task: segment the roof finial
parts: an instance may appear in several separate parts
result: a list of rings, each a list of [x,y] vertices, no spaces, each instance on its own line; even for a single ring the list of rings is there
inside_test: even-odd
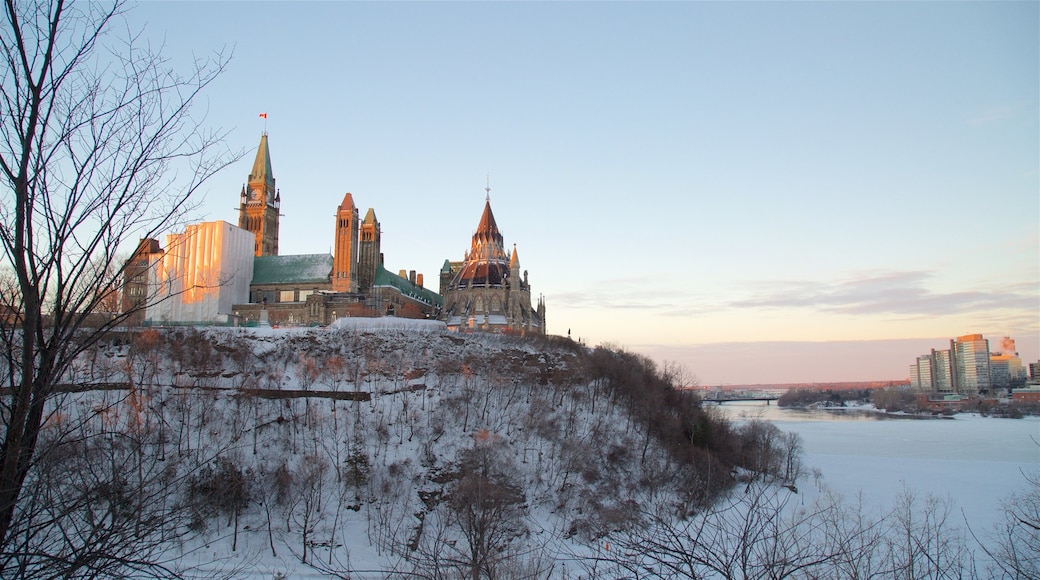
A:
[[[489,172],[487,175],[487,180],[485,189],[486,195],[486,201],[489,202],[490,200],[490,191],[493,189],[490,187],[490,183]]]

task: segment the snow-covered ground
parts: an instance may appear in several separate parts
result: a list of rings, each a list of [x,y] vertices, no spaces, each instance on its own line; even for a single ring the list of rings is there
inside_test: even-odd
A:
[[[392,569],[406,574],[440,565],[441,574],[459,572],[459,564],[436,559],[453,558],[465,562],[465,539],[446,497],[460,486],[463,463],[487,450],[495,459],[491,468],[522,492],[523,513],[494,551],[513,575],[519,566],[552,571],[552,578],[577,577],[590,537],[638,517],[639,506],[682,503],[690,493],[682,470],[620,403],[584,377],[573,348],[494,335],[449,333],[437,322],[385,318],[340,320],[326,328],[252,328],[172,329],[142,333],[133,352],[122,345],[83,360],[85,382],[135,384],[132,397],[123,389],[70,395],[64,413],[84,415],[103,410],[107,429],[124,429],[140,435],[166,467],[190,472],[189,496],[202,505],[190,524],[194,533],[161,555],[201,577],[274,578],[331,577],[349,572],[351,578],[386,578]],[[244,481],[248,496],[236,513],[227,483]]]
[[[806,464],[819,468],[827,485],[847,495],[862,493],[865,500],[873,504],[882,504],[899,494],[904,484],[922,493],[951,497],[975,533],[988,533],[1003,516],[1000,503],[1013,492],[1024,490],[1025,474],[1040,472],[1040,418],[1010,419],[960,415],[950,420],[887,420],[864,422],[817,422],[777,423],[782,429],[798,432],[806,440]]]
[[[195,532],[185,542],[164,547],[162,555],[201,577],[270,578],[387,577],[390,571],[450,574],[461,569],[439,559],[464,556],[462,533],[447,498],[459,488],[465,462],[482,453],[524,493],[522,521],[501,548],[505,577],[536,570],[532,577],[572,578],[601,576],[587,568],[590,554],[604,558],[610,540],[626,541],[625,528],[660,506],[687,505],[691,483],[632,413],[585,375],[575,351],[564,346],[488,335],[447,333],[442,323],[394,319],[342,319],[325,329],[284,328],[173,330],[139,336],[135,353],[122,346],[84,358],[82,372],[96,383],[132,382],[136,388],[71,394],[60,417],[100,415],[102,431],[123,430],[141,438],[156,474],[173,468],[191,473],[190,495],[204,506],[190,525]],[[1001,516],[999,502],[1024,484],[1023,474],[1040,466],[1040,421],[961,416],[953,420],[881,420],[867,416],[791,413],[771,407],[763,417],[804,438],[805,468],[795,501],[809,506],[827,487],[850,498],[861,492],[868,506],[887,507],[906,485],[923,494],[950,495],[977,534],[984,535]],[[236,515],[219,474],[222,465],[237,470],[248,484],[248,498]],[[725,405],[726,412],[739,419],[740,406]]]
[[[1040,416],[1017,419],[983,417],[976,414],[959,414],[949,419],[904,419],[876,418],[868,413],[845,414],[841,411],[805,411],[767,408],[759,404],[727,404],[723,408],[730,417],[739,418],[740,414],[765,417],[782,429],[800,434],[804,441],[806,467],[819,469],[822,474],[821,483],[847,497],[861,494],[868,505],[884,507],[907,486],[922,495],[949,496],[975,533],[988,533],[1003,516],[1001,502],[1012,493],[1022,490],[1026,482],[1024,474],[1040,472]],[[810,499],[814,481],[810,473],[802,485]]]

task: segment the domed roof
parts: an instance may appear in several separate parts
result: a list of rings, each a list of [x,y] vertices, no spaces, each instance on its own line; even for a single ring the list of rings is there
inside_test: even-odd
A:
[[[495,221],[488,199],[476,231],[473,235],[470,250],[463,265],[453,278],[450,288],[454,289],[493,286],[502,286],[508,277],[510,269],[509,258],[505,253],[503,247],[503,238]]]
[[[509,264],[501,260],[494,260],[482,261],[470,260],[457,272],[451,284],[451,289],[457,289],[489,286],[494,287],[501,287],[509,276]]]

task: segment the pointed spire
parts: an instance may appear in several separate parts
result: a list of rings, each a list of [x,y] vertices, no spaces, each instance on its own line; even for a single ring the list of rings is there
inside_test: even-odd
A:
[[[363,221],[366,223],[376,223],[376,217],[373,208],[369,208],[367,212]]]
[[[510,269],[519,269],[520,264],[516,248],[516,244],[514,242],[514,246],[510,262]]]
[[[503,237],[499,230],[489,203],[487,200],[477,230],[472,237],[470,256],[477,256],[484,259],[508,260],[503,247]]]
[[[259,182],[269,184],[273,187],[274,181],[269,150],[267,133],[263,132],[249,179],[250,183]]]
[[[355,205],[352,198],[352,194],[348,191],[339,206],[339,211],[348,210],[354,209]]]
[[[496,235],[501,236],[488,200],[485,205],[477,230],[477,234],[484,234],[489,236]]]

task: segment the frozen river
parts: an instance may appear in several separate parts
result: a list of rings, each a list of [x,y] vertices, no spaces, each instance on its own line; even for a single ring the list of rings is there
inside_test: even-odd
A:
[[[781,409],[761,403],[726,403],[722,408],[732,419],[755,415],[773,421],[781,430],[798,432],[804,439],[806,472],[814,466],[822,471],[824,484],[846,496],[862,493],[868,505],[887,506],[906,484],[923,496],[928,493],[952,498],[974,531],[987,533],[1002,517],[1001,500],[1025,485],[1024,473],[1037,473],[1040,469],[1040,418],[1010,419],[981,417],[977,415],[959,415],[952,419],[917,420],[913,419],[878,419],[876,414]],[[813,478],[809,475],[801,483],[802,488],[814,488]]]

